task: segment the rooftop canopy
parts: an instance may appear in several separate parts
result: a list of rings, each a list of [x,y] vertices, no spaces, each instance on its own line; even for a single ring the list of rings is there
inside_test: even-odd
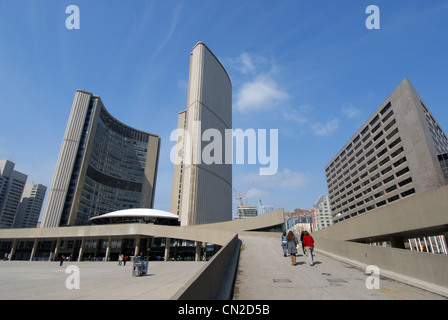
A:
[[[105,214],[91,218],[90,222],[95,225],[108,224],[137,223],[155,224],[162,225],[179,225],[178,216],[172,213],[160,210],[155,209],[141,208],[130,209],[117,211]]]

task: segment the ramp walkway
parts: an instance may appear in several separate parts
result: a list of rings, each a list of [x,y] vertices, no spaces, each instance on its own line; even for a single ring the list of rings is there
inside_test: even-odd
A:
[[[295,267],[291,265],[291,257],[283,257],[279,236],[274,236],[267,234],[246,232],[239,235],[242,244],[234,291],[234,300],[409,300],[446,300],[445,297],[387,278],[380,275],[379,289],[367,289],[366,281],[370,274],[365,274],[365,270],[327,256],[319,252],[315,252],[314,266],[309,265],[308,257],[304,256],[300,250]]]

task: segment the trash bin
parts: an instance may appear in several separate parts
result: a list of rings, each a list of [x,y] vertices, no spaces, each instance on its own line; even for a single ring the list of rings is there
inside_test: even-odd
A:
[[[135,259],[133,262],[133,271],[132,275],[135,276],[139,276],[146,275],[148,270],[148,260],[139,259]]]

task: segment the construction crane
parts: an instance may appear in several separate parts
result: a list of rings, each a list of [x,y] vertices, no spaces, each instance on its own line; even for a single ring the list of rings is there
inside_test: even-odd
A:
[[[244,203],[243,200],[245,196],[251,187],[253,186],[254,182],[252,182],[252,183],[246,190],[243,194],[238,193],[238,192],[234,187],[235,194],[235,198],[239,203],[239,205],[237,207],[237,215],[238,219],[240,219],[248,213],[243,213],[245,209],[242,207],[244,207]],[[255,210],[255,214],[256,216],[256,212]],[[253,214],[253,212],[250,213]],[[247,203],[247,200],[246,201]]]
[[[242,195],[238,193],[238,192],[234,187],[235,195],[235,199],[239,201],[240,206],[243,206],[243,199],[244,197],[255,182],[252,182],[252,183],[246,190]]]

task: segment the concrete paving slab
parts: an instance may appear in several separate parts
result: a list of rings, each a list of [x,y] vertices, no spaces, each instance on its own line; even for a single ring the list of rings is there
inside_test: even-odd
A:
[[[365,271],[359,268],[316,252],[314,266],[309,266],[308,258],[299,254],[296,265],[292,267],[290,257],[283,257],[279,239],[265,236],[252,236],[246,234],[238,236],[242,240],[242,244],[233,300],[409,300],[446,300],[445,297],[381,276],[379,289],[367,289]],[[65,262],[61,268],[58,262],[0,261],[0,300],[122,300],[168,300],[202,268],[205,262],[184,261],[164,262],[150,261],[147,276],[132,277],[132,263],[128,262],[126,266],[118,266],[116,262]],[[70,265],[79,268],[80,289],[67,290],[66,281],[73,273],[65,273]]]
[[[118,266],[117,262],[65,262],[61,268],[58,262],[0,261],[0,300],[88,300],[92,299],[117,300],[168,300],[191,278],[204,266],[204,262],[184,261],[165,262],[149,261],[148,275],[139,277],[132,276],[132,262],[128,262],[125,266]],[[66,282],[69,277],[69,286],[75,283],[73,279],[75,273],[70,271],[69,266],[76,266],[79,271],[79,289],[67,289]]]
[[[252,236],[246,234],[240,236],[242,246],[236,280],[234,295],[234,300],[409,300],[446,300],[446,298],[418,288],[387,278],[380,276],[379,289],[367,289],[366,281],[370,274],[354,266],[334,259],[316,252],[314,259],[315,263],[314,267],[309,265],[308,258],[300,252],[295,266],[292,266],[290,257],[283,257],[279,238]]]

